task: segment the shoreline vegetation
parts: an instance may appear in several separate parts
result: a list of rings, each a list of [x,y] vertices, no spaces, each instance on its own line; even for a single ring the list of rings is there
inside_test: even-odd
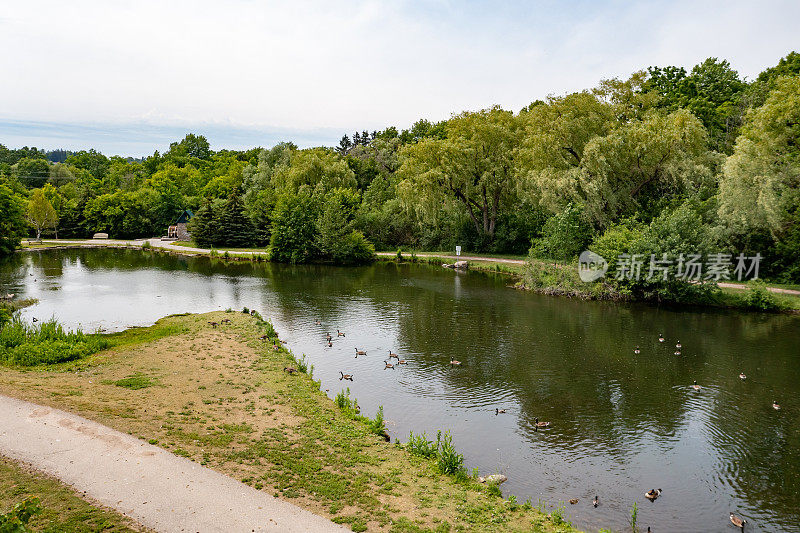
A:
[[[7,359],[0,363],[0,393],[70,411],[145,440],[347,526],[354,531],[387,530],[396,532],[451,531],[521,531],[566,532],[575,531],[565,519],[563,502],[551,508],[543,503],[518,502],[512,494],[505,500],[498,486],[477,481],[478,470],[468,473],[447,431],[441,432],[434,442],[424,435],[410,435],[407,443],[388,443],[381,407],[373,417],[364,415],[347,388],[330,398],[322,389],[305,357],[291,353],[281,342],[271,324],[253,310],[229,311],[174,315],[162,318],[151,327],[130,329],[114,334],[90,334],[107,348],[69,360],[43,361],[28,367]],[[34,488],[13,492],[14,482],[2,476],[0,496],[10,492],[21,498],[39,493]],[[20,468],[1,462],[0,469]],[[81,332],[69,332],[74,343]]]
[[[754,280],[747,283],[732,283],[722,287],[712,287],[698,295],[691,292],[685,299],[659,299],[655,297],[641,298],[630,291],[605,281],[585,283],[580,280],[576,265],[536,258],[531,256],[478,254],[464,253],[461,257],[441,252],[407,251],[398,250],[394,252],[376,252],[375,261],[423,264],[439,266],[467,257],[470,270],[509,276],[513,281],[512,286],[546,295],[584,299],[700,307],[725,308],[749,311],[800,313],[800,295],[790,292],[798,289],[793,285],[773,287],[760,280]],[[150,240],[139,241],[69,240],[63,241],[46,240],[41,242],[24,243],[18,251],[36,251],[77,248],[119,247],[194,257],[205,256],[215,259],[258,262],[271,260],[267,248],[202,248],[189,241],[164,241],[168,247],[150,244]]]

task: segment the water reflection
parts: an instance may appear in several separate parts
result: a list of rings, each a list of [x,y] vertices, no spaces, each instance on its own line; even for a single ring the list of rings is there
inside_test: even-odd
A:
[[[510,476],[504,492],[552,505],[579,497],[578,505],[565,504],[568,515],[582,528],[624,528],[634,500],[640,505],[639,523],[659,531],[724,531],[729,510],[743,513],[754,531],[800,531],[800,425],[800,361],[798,317],[627,306],[544,297],[507,289],[505,278],[419,266],[384,264],[351,269],[212,261],[122,250],[83,250],[20,254],[0,267],[0,290],[38,297],[41,303],[25,311],[25,316],[55,316],[68,324],[110,330],[149,323],[169,313],[249,306],[270,316],[295,353],[306,353],[331,396],[341,388],[338,371],[356,374],[354,383],[347,383],[367,414],[383,404],[392,434],[405,440],[409,431],[450,429],[469,466]],[[390,349],[411,363],[396,370],[383,370]],[[660,486],[665,494],[652,504],[643,498],[644,490]],[[348,336],[325,347],[324,333],[343,329]],[[551,429],[536,431],[535,418],[552,422]],[[447,364],[452,356],[464,363],[456,369]],[[770,406],[776,398],[784,407],[777,413]],[[590,506],[593,495],[600,495],[600,508]],[[688,387],[694,379],[703,386],[698,392]],[[673,354],[678,339],[683,346],[680,357]],[[354,346],[368,354],[354,359]],[[662,331],[668,341],[657,342]]]

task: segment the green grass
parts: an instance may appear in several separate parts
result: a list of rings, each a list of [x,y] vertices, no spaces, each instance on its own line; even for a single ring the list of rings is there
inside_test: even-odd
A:
[[[107,384],[111,384],[116,386],[133,390],[138,390],[154,386],[158,384],[158,380],[142,374],[136,374],[114,381],[107,380],[102,383]]]
[[[134,531],[135,524],[129,519],[112,511],[95,506],[80,498],[77,492],[65,485],[49,477],[29,470],[8,459],[0,456],[0,515],[7,513],[16,505],[29,498],[39,498],[42,510],[32,516],[28,525],[31,531],[62,532],[123,532]]]
[[[16,315],[0,327],[0,364],[23,366],[49,365],[79,360],[106,348],[110,345],[103,336],[95,334],[86,334],[79,330],[68,331],[55,321],[51,320],[37,324],[28,324]]]

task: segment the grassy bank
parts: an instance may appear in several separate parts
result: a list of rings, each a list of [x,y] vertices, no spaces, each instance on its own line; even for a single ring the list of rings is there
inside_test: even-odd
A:
[[[40,510],[32,515],[27,525],[31,531],[68,532],[115,532],[146,531],[128,518],[115,512],[83,499],[77,492],[57,480],[23,466],[0,455],[0,516],[12,512],[14,507],[29,499],[37,498]],[[0,517],[0,531],[4,531],[2,521]],[[24,530],[8,529],[15,532]]]
[[[201,315],[173,316],[160,320],[155,326],[104,336],[111,348],[57,367],[0,368],[0,392],[40,403],[66,409],[134,435],[345,525],[356,531],[572,531],[555,510],[545,514],[521,502],[501,498],[496,488],[476,482],[454,459],[457,442],[426,458],[383,438],[381,415],[360,412],[356,401],[343,391],[334,401],[323,392],[303,360],[299,361],[272,336],[269,325],[241,312],[218,312]],[[298,372],[286,373],[284,367],[294,367]],[[266,333],[271,340],[258,340]]]

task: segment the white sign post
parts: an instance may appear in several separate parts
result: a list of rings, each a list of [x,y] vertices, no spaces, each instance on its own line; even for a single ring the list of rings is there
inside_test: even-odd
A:
[[[456,251],[456,255],[459,256],[460,256],[461,250],[461,246],[457,246],[455,247]]]

